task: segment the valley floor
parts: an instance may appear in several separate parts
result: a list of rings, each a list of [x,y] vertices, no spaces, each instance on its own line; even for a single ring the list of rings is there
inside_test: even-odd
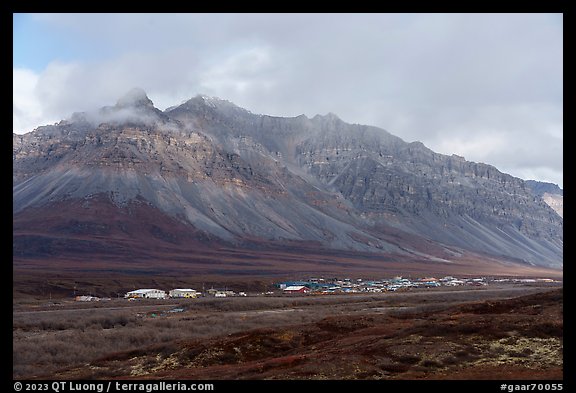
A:
[[[13,314],[13,377],[20,379],[183,379],[206,380],[267,379],[295,380],[350,379],[493,379],[540,379],[561,380],[563,376],[563,290],[559,285],[507,285],[478,288],[437,288],[396,293],[346,295],[215,298],[128,302],[121,299],[99,304],[64,302],[47,308],[15,303]]]

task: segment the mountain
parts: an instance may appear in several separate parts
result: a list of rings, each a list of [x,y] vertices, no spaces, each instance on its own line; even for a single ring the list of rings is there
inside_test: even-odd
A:
[[[210,253],[250,250],[249,256],[236,256],[228,261],[239,273],[267,268],[276,271],[297,271],[305,258],[287,257],[276,265],[263,256],[271,250],[314,256],[314,263],[338,264],[334,256],[349,256],[345,265],[354,265],[354,255],[370,261],[371,269],[386,260],[431,262],[449,264],[468,258],[478,264],[491,259],[523,265],[563,268],[563,219],[531,190],[529,183],[499,171],[495,167],[433,152],[419,142],[408,143],[380,128],[343,122],[334,114],[285,118],[254,114],[227,101],[199,95],[162,113],[141,89],[133,89],[112,106],[89,113],[75,113],[68,119],[23,135],[13,135],[13,253],[16,266],[35,266],[41,261],[60,261],[63,269],[77,268],[62,261],[102,266],[135,271],[158,271],[168,267],[170,261],[202,271],[219,272],[217,257]]]
[[[557,195],[563,196],[563,190],[556,184],[546,182],[542,182],[533,180],[526,180],[525,182],[532,192],[538,196],[542,196],[547,193]]]
[[[541,182],[533,180],[526,180],[527,185],[533,193],[539,196],[553,209],[563,218],[563,190],[556,184],[545,182]]]

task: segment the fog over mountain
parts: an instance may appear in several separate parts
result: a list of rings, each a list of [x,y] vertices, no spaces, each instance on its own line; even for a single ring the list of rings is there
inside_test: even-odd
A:
[[[285,118],[254,114],[225,100],[200,95],[160,112],[141,89],[133,89],[114,105],[88,113],[74,113],[70,118],[23,135],[13,134],[13,190],[14,254],[20,260],[88,254],[97,250],[105,255],[122,255],[128,266],[131,258],[141,261],[153,251],[203,245],[260,249],[307,246],[323,250],[369,253],[425,261],[449,263],[468,253],[513,263],[558,268],[563,267],[563,219],[530,183],[502,172],[490,165],[468,161],[462,156],[437,154],[419,142],[408,143],[380,128],[344,122],[334,114]],[[163,263],[152,259],[150,265]]]

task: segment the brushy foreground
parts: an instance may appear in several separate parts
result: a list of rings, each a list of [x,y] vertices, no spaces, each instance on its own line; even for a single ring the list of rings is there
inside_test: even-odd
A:
[[[137,302],[85,308],[14,312],[13,351],[13,378],[47,378],[84,379],[92,378],[249,379],[561,379],[563,371],[563,298],[561,289],[527,288],[523,290],[476,290],[333,297],[203,299],[159,302]]]

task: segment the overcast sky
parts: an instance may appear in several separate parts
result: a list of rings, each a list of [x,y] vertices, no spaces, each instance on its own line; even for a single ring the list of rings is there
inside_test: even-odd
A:
[[[13,18],[13,130],[17,133],[29,132],[39,125],[52,124],[77,112],[114,104],[131,87],[142,87],[159,110],[177,104],[198,94],[220,97],[256,113],[280,116],[314,115],[333,112],[346,122],[379,126],[408,142],[420,141],[436,152],[462,155],[468,160],[490,164],[507,173],[523,178],[563,184],[563,14],[534,14],[15,14]]]

